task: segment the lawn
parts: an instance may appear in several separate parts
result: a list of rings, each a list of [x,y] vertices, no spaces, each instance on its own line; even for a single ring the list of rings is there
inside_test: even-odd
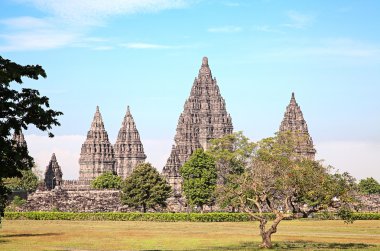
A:
[[[4,220],[0,234],[0,250],[132,250],[256,250],[260,240],[257,222],[224,222],[220,223],[176,222],[149,222],[93,221],[43,221],[21,220]],[[348,225],[340,221],[284,221],[280,223],[278,232],[272,237],[277,246],[275,250],[380,250],[380,221],[357,221],[353,224]]]

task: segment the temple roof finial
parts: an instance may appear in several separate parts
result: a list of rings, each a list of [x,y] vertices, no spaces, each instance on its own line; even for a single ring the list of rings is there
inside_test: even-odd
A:
[[[208,66],[208,58],[207,57],[203,57],[202,62],[202,66]]]

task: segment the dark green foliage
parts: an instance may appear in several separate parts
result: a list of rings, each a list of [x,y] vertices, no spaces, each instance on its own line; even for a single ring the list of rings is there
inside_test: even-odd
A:
[[[18,208],[22,206],[26,203],[26,200],[25,200],[20,197],[16,195],[13,199],[11,203],[6,207],[6,211],[16,211],[17,209]]]
[[[380,194],[380,186],[379,182],[374,179],[375,178],[369,177],[371,178],[361,179],[358,185],[359,191],[365,194]]]
[[[92,188],[101,189],[121,189],[123,181],[121,177],[113,174],[112,172],[106,172],[99,176],[91,182],[91,186]]]
[[[173,213],[125,213],[117,212],[95,213],[84,213],[62,212],[6,212],[6,219],[13,220],[22,220],[26,219],[33,220],[81,220],[114,221],[147,221],[170,222],[211,222],[244,222],[253,220],[251,216],[245,213]],[[265,214],[268,219],[274,218],[274,214]]]
[[[255,221],[256,219],[251,217],[249,214],[245,213],[169,213],[140,213],[130,212],[126,213],[118,212],[88,213],[60,212],[5,212],[5,218],[9,220],[80,220],[90,221],[94,220],[99,221],[147,221],[170,222],[179,222],[177,221],[186,222],[186,221],[193,222],[240,222]],[[355,220],[380,220],[380,213],[352,213],[352,218]],[[341,220],[336,213],[324,212],[316,213],[311,220]],[[263,215],[268,219],[274,219],[275,215],[271,213],[267,213]]]
[[[204,205],[212,205],[215,200],[215,192],[217,176],[216,168],[216,164],[213,157],[211,155],[207,154],[201,149],[197,149],[190,157],[188,161],[181,167],[180,172],[183,179],[183,185],[182,183],[183,192],[186,198],[189,205],[194,206],[198,206],[202,210]]]
[[[125,180],[123,188],[122,201],[125,204],[131,207],[137,208],[141,207],[144,213],[150,208],[155,209],[157,206],[166,207],[166,201],[169,197],[171,193],[171,188],[166,182],[166,181],[150,163],[144,163],[136,166],[134,170],[130,176]]]
[[[25,77],[37,80],[40,76],[46,78],[46,74],[42,67],[38,65],[32,65],[22,66],[15,63],[0,56],[0,149],[0,220],[3,213],[6,197],[6,189],[4,189],[2,180],[3,178],[22,177],[21,171],[31,169],[33,165],[33,160],[25,147],[15,146],[15,142],[11,139],[12,132],[18,132],[23,129],[27,129],[29,125],[33,125],[37,128],[43,131],[48,131],[48,134],[51,138],[53,135],[50,131],[54,125],[60,125],[56,117],[63,113],[49,109],[49,99],[45,96],[40,96],[40,93],[36,90],[28,88],[11,88],[11,84],[20,85],[24,82],[21,78]]]
[[[28,192],[29,193],[34,192],[37,188],[39,184],[39,180],[35,173],[31,170],[21,170],[22,177],[5,178],[4,181],[5,184],[10,190],[14,191],[19,190],[24,190]]]

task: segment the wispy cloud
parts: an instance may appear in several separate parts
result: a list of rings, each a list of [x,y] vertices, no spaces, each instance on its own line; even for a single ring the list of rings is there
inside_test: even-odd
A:
[[[282,47],[278,49],[273,49],[265,55],[265,58],[287,59],[308,58],[312,57],[316,58],[331,59],[346,59],[351,58],[356,60],[361,59],[370,60],[368,59],[380,60],[380,45],[372,44],[367,43],[346,38],[331,38],[327,39],[308,41],[300,43],[293,41],[294,47]]]
[[[23,16],[0,20],[0,24],[3,24],[3,31],[0,35],[0,52],[17,51],[43,50],[70,46],[75,47],[82,47],[97,50],[110,50],[115,46],[104,40],[91,40],[86,38],[87,34],[96,26],[101,25],[105,25],[108,17],[119,15],[127,15],[139,13],[156,12],[169,9],[179,8],[183,8],[194,2],[194,0],[87,0],[67,0],[63,1],[59,0],[17,0],[18,3],[31,5],[45,12],[47,17],[41,18]]]
[[[0,45],[0,52],[15,51],[38,50],[43,50],[57,48],[62,47],[74,42],[78,39],[78,34],[67,32],[62,31],[60,32],[52,30],[43,30],[39,31],[28,31],[9,34],[0,34],[0,40],[4,41]]]
[[[282,26],[292,28],[298,29],[302,29],[307,27],[311,25],[314,22],[315,18],[314,16],[300,13],[296,11],[289,11],[288,13],[287,11],[287,16],[290,20],[289,22],[282,24]]]
[[[228,7],[238,7],[242,5],[238,2],[230,1],[225,1],[227,2],[223,2],[222,4]]]
[[[144,12],[155,12],[168,9],[178,8],[182,8],[193,2],[189,0],[106,0],[108,1],[100,0],[83,0],[79,1],[75,0],[19,0],[19,1],[31,4],[40,9],[52,15],[68,21],[87,25],[97,24],[105,18],[110,16],[139,13]]]
[[[172,46],[158,44],[144,43],[124,43],[126,44],[121,44],[122,47],[125,47],[131,49],[168,49],[175,48]]]
[[[285,32],[282,31],[278,29],[272,28],[271,26],[265,25],[259,25],[261,26],[256,26],[254,29],[258,31],[270,33],[284,34]]]
[[[234,26],[228,25],[229,26],[213,27],[208,29],[207,31],[213,33],[234,33],[241,32],[242,30],[242,28],[238,26]]]
[[[168,45],[152,43],[135,42],[133,43],[123,43],[119,45],[119,46],[130,49],[182,49],[197,48],[200,46],[195,44],[191,45]]]

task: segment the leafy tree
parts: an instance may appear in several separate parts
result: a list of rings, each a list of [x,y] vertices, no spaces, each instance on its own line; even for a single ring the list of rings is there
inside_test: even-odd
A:
[[[40,77],[46,77],[46,73],[42,67],[38,65],[29,65],[23,66],[6,59],[0,56],[0,151],[0,220],[3,215],[6,202],[6,196],[9,191],[4,185],[3,178],[22,177],[22,170],[28,170],[32,168],[33,164],[33,160],[25,147],[15,145],[16,143],[11,138],[12,132],[18,132],[22,129],[27,129],[29,125],[33,125],[42,131],[48,131],[48,136],[54,137],[50,130],[55,125],[60,125],[56,118],[63,113],[49,109],[49,99],[45,96],[41,96],[37,90],[28,88],[13,88],[13,85],[21,85],[23,82],[22,78],[25,77],[37,80]]]
[[[226,187],[230,187],[231,192],[236,187],[235,183],[230,181],[235,180],[231,177],[241,175],[244,171],[245,167],[249,162],[254,152],[256,145],[255,143],[250,142],[248,138],[244,136],[242,132],[238,132],[224,136],[226,137],[211,140],[211,144],[208,151],[214,158],[216,162],[217,172],[217,183]],[[239,202],[237,197],[232,192],[218,197],[224,199],[218,201],[221,206],[224,207],[230,206],[233,212],[239,207]]]
[[[368,177],[370,178],[362,179],[361,179],[358,185],[359,191],[365,194],[380,194],[380,184],[372,177]]]
[[[130,176],[126,178],[123,187],[122,202],[128,206],[137,208],[142,207],[144,213],[150,208],[155,209],[157,206],[166,207],[166,201],[169,197],[171,193],[171,188],[166,182],[166,181],[150,163],[143,163],[136,166],[134,170]]]
[[[106,172],[96,178],[91,182],[91,186],[94,188],[99,189],[121,189],[123,180],[122,179],[121,177],[116,175],[111,172]]]
[[[182,188],[187,201],[190,206],[197,206],[201,208],[201,211],[203,211],[203,206],[213,204],[215,197],[215,192],[217,177],[216,164],[214,158],[208,154],[207,154],[201,149],[196,149],[193,153],[180,169],[180,173],[183,180]]]
[[[352,179],[346,175],[330,174],[328,168],[323,167],[319,162],[303,159],[295,150],[294,136],[287,134],[279,134],[274,137],[266,138],[247,148],[245,137],[235,137],[235,140],[243,142],[235,142],[234,146],[240,146],[234,150],[226,149],[237,154],[237,157],[241,151],[241,159],[245,159],[244,170],[226,176],[227,182],[218,184],[217,189],[218,201],[223,201],[225,206],[235,197],[232,203],[259,221],[260,234],[262,238],[261,247],[268,248],[272,247],[271,235],[277,232],[277,226],[284,218],[293,217],[302,210],[306,214],[320,210],[331,206],[335,206],[333,198],[339,198],[341,206],[351,200],[350,192],[352,187]],[[267,227],[268,220],[264,213],[269,211],[275,214],[275,220]],[[213,145],[220,145],[226,138],[214,140]],[[212,146],[210,152],[215,157],[218,164],[220,156],[214,154]],[[245,155],[244,148],[249,149],[249,155]],[[350,214],[342,214],[348,217]]]
[[[37,176],[33,171],[34,170],[21,170],[22,177],[5,178],[4,181],[4,185],[5,183],[6,187],[13,191],[18,190],[24,190],[28,192],[29,193],[34,192],[37,188],[39,184],[39,180]]]

